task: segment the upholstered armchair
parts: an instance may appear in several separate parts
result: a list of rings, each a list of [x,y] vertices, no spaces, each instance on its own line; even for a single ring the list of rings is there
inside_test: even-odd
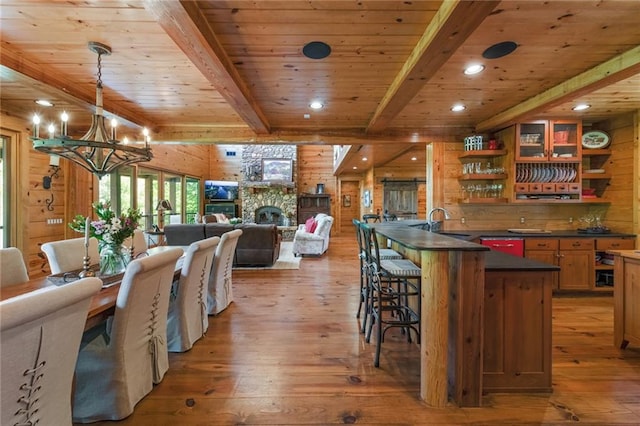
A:
[[[328,249],[329,245],[330,233],[334,218],[323,213],[319,213],[313,218],[308,219],[305,224],[300,224],[294,236],[293,245],[293,252],[295,256],[308,254],[317,255],[322,255]]]

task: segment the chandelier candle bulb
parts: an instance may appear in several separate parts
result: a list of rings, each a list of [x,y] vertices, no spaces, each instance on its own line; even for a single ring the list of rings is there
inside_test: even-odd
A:
[[[67,136],[67,129],[68,115],[65,110],[61,115],[61,136]]]
[[[33,124],[33,137],[35,138],[39,138],[39,129],[40,117],[36,114],[35,113],[32,120]]]
[[[111,121],[111,139],[115,141],[116,140],[116,130],[118,123],[116,119],[114,117]]]
[[[50,123],[48,127],[49,138],[52,139],[54,138],[55,132],[55,128],[54,124]]]

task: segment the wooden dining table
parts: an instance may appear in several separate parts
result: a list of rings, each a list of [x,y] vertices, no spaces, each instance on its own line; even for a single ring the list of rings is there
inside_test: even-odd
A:
[[[103,287],[92,299],[90,304],[85,327],[85,331],[104,321],[111,315],[113,315],[117,298],[124,272],[118,274],[105,277]],[[1,288],[0,289],[0,302],[8,299],[40,289],[52,286],[64,285],[65,281],[62,274],[45,276],[30,279],[29,281]],[[187,247],[183,246],[158,246],[146,250],[149,255],[160,253],[176,247],[186,251]],[[183,255],[176,264],[174,276],[174,280],[179,278],[181,272]],[[76,276],[79,271],[75,271],[70,274]],[[91,267],[97,269],[98,265]]]

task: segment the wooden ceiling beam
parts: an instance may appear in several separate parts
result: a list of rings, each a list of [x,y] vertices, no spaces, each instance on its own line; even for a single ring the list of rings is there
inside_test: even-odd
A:
[[[478,124],[475,132],[483,132],[506,127],[518,121],[552,108],[638,74],[640,74],[640,45],[601,64],[535,96],[516,106],[498,114]]]
[[[3,43],[0,58],[0,66],[4,67],[3,74],[12,80],[20,83],[27,87],[37,87],[43,97],[50,96],[59,99],[86,110],[92,114],[95,113],[95,106],[96,98],[95,85],[93,90],[84,90],[79,87],[69,83],[69,80],[57,75],[47,68],[39,65],[26,58],[20,53],[12,49],[10,45]],[[103,108],[106,114],[116,116],[123,121],[125,125],[140,128],[144,126],[153,128],[152,121],[139,113],[131,111],[122,105],[109,101],[108,97],[103,99]],[[119,111],[114,113],[111,111]]]
[[[202,13],[196,1],[176,1],[144,0],[145,9],[154,16],[157,22],[206,78],[256,134],[267,134],[271,130],[268,121],[229,57]]]
[[[259,135],[246,128],[217,127],[161,127],[156,129],[153,140],[159,143],[231,144],[308,144],[331,145],[350,145],[354,144],[373,145],[396,144],[403,145],[423,144],[443,140],[460,139],[463,135],[468,134],[470,129],[434,129],[433,133],[424,129],[420,132],[390,132],[368,135],[361,129],[326,130],[320,131],[275,130],[268,134]]]
[[[475,30],[484,22],[485,18],[493,12],[499,1],[471,1],[457,0],[444,2],[428,26],[407,60],[382,99],[367,127],[367,132],[373,133],[378,132],[387,127],[392,120],[436,73]]]

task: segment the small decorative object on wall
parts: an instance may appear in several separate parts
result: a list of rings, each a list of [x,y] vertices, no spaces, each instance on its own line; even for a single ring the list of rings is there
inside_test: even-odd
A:
[[[351,196],[349,195],[343,195],[343,207],[351,207]]]
[[[365,190],[364,193],[364,206],[366,207],[370,207],[371,203],[371,199],[370,192],[369,190]]]
[[[292,169],[293,163],[291,159],[262,159],[262,181],[279,181],[292,182]]]

